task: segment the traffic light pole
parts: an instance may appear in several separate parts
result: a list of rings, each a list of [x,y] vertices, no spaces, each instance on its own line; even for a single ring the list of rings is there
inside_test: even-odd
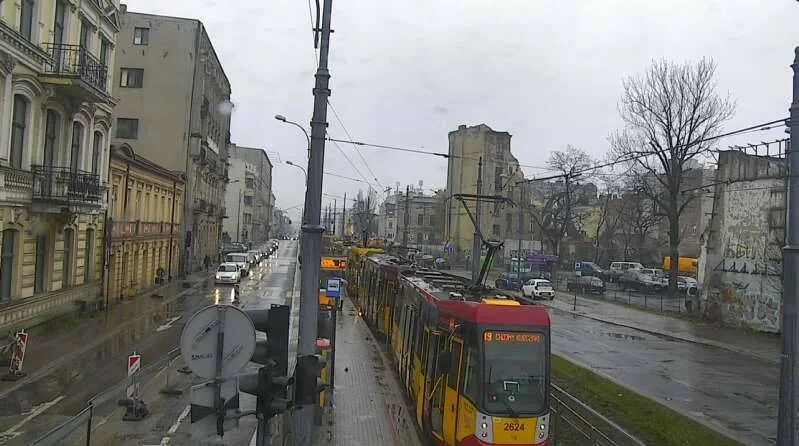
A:
[[[308,162],[305,204],[305,217],[302,227],[303,238],[302,249],[303,267],[301,271],[301,285],[297,371],[302,375],[301,367],[314,361],[308,361],[316,352],[319,282],[323,229],[320,225],[325,142],[327,123],[327,102],[330,95],[328,62],[331,27],[332,0],[324,0],[323,4],[321,28],[321,40],[318,69],[315,76],[314,107],[311,123],[311,145]],[[311,401],[297,401],[298,406],[295,412],[295,435],[297,446],[311,446],[313,441],[314,419],[315,404]]]
[[[790,143],[787,158],[789,178],[787,194],[788,198],[786,244],[783,250],[783,291],[782,314],[782,353],[780,373],[777,446],[791,446],[795,444],[796,414],[796,396],[797,388],[796,375],[798,330],[797,325],[797,305],[799,305],[799,233],[799,179],[796,174],[799,170],[799,120],[799,47],[796,47],[793,65],[793,99],[790,108]]]

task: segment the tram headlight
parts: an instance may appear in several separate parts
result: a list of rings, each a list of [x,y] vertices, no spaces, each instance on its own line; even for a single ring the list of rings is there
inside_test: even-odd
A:
[[[484,430],[486,430],[488,426],[488,424],[484,422],[481,424],[481,428]]]

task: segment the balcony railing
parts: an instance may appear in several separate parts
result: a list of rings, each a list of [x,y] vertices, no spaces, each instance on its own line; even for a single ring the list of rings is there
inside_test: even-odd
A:
[[[180,226],[178,223],[160,222],[125,221],[124,221],[125,220],[111,221],[111,238],[151,237],[158,236],[163,236],[178,233]]]
[[[104,65],[86,49],[78,45],[74,45],[51,43],[44,43],[44,49],[51,55],[52,60],[45,63],[45,73],[72,78],[79,79],[87,83],[105,94],[106,90],[108,71],[108,67]]]
[[[102,200],[102,190],[99,175],[81,171],[74,171],[67,167],[38,166],[34,164],[32,168],[33,184],[33,199],[59,202],[93,204],[100,204]]]
[[[0,187],[7,190],[12,190],[22,192],[30,192],[32,189],[32,176],[31,172],[6,166],[0,166]]]

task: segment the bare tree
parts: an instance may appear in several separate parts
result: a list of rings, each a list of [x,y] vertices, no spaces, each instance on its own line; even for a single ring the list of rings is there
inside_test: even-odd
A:
[[[624,91],[619,106],[619,112],[626,125],[624,129],[613,134],[610,139],[615,155],[622,159],[628,160],[647,174],[641,192],[654,201],[662,214],[668,219],[669,251],[673,260],[679,257],[680,217],[692,194],[681,194],[684,172],[689,161],[710,150],[711,143],[708,139],[720,134],[723,123],[734,115],[735,103],[728,97],[721,97],[717,92],[714,78],[716,65],[712,60],[703,59],[694,65],[689,63],[679,64],[662,60],[653,62],[647,72],[642,76],[628,78],[623,84]],[[672,293],[676,291],[677,261],[672,261],[669,288]]]
[[[619,225],[625,201],[616,199],[621,192],[617,178],[609,176],[602,179],[602,192],[599,198],[599,204],[596,230],[594,236],[594,252],[593,261],[599,264],[601,250],[607,251],[614,239]]]
[[[589,155],[579,149],[569,145],[562,151],[553,151],[550,155],[548,162],[549,167],[563,175],[563,182],[549,183],[549,191],[544,194],[543,202],[537,211],[532,213],[532,218],[552,247],[555,255],[559,255],[560,244],[570,230],[575,230],[575,223],[580,217],[575,211],[575,207],[585,203],[586,199],[581,188],[575,186],[574,181],[580,171],[584,170],[591,165],[592,161]]]

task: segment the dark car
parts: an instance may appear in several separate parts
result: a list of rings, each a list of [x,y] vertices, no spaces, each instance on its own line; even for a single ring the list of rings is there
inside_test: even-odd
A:
[[[495,288],[502,289],[520,291],[523,284],[532,279],[538,279],[551,280],[551,276],[548,272],[534,271],[519,273],[515,272],[505,273],[501,273],[499,277],[495,281]]]
[[[593,276],[573,276],[575,277],[570,277],[567,283],[567,291],[579,291],[583,293],[590,293],[603,294],[606,290],[605,284],[599,277]]]
[[[451,269],[451,265],[445,259],[441,258],[436,258],[434,264],[437,269],[446,270],[447,270]]]

